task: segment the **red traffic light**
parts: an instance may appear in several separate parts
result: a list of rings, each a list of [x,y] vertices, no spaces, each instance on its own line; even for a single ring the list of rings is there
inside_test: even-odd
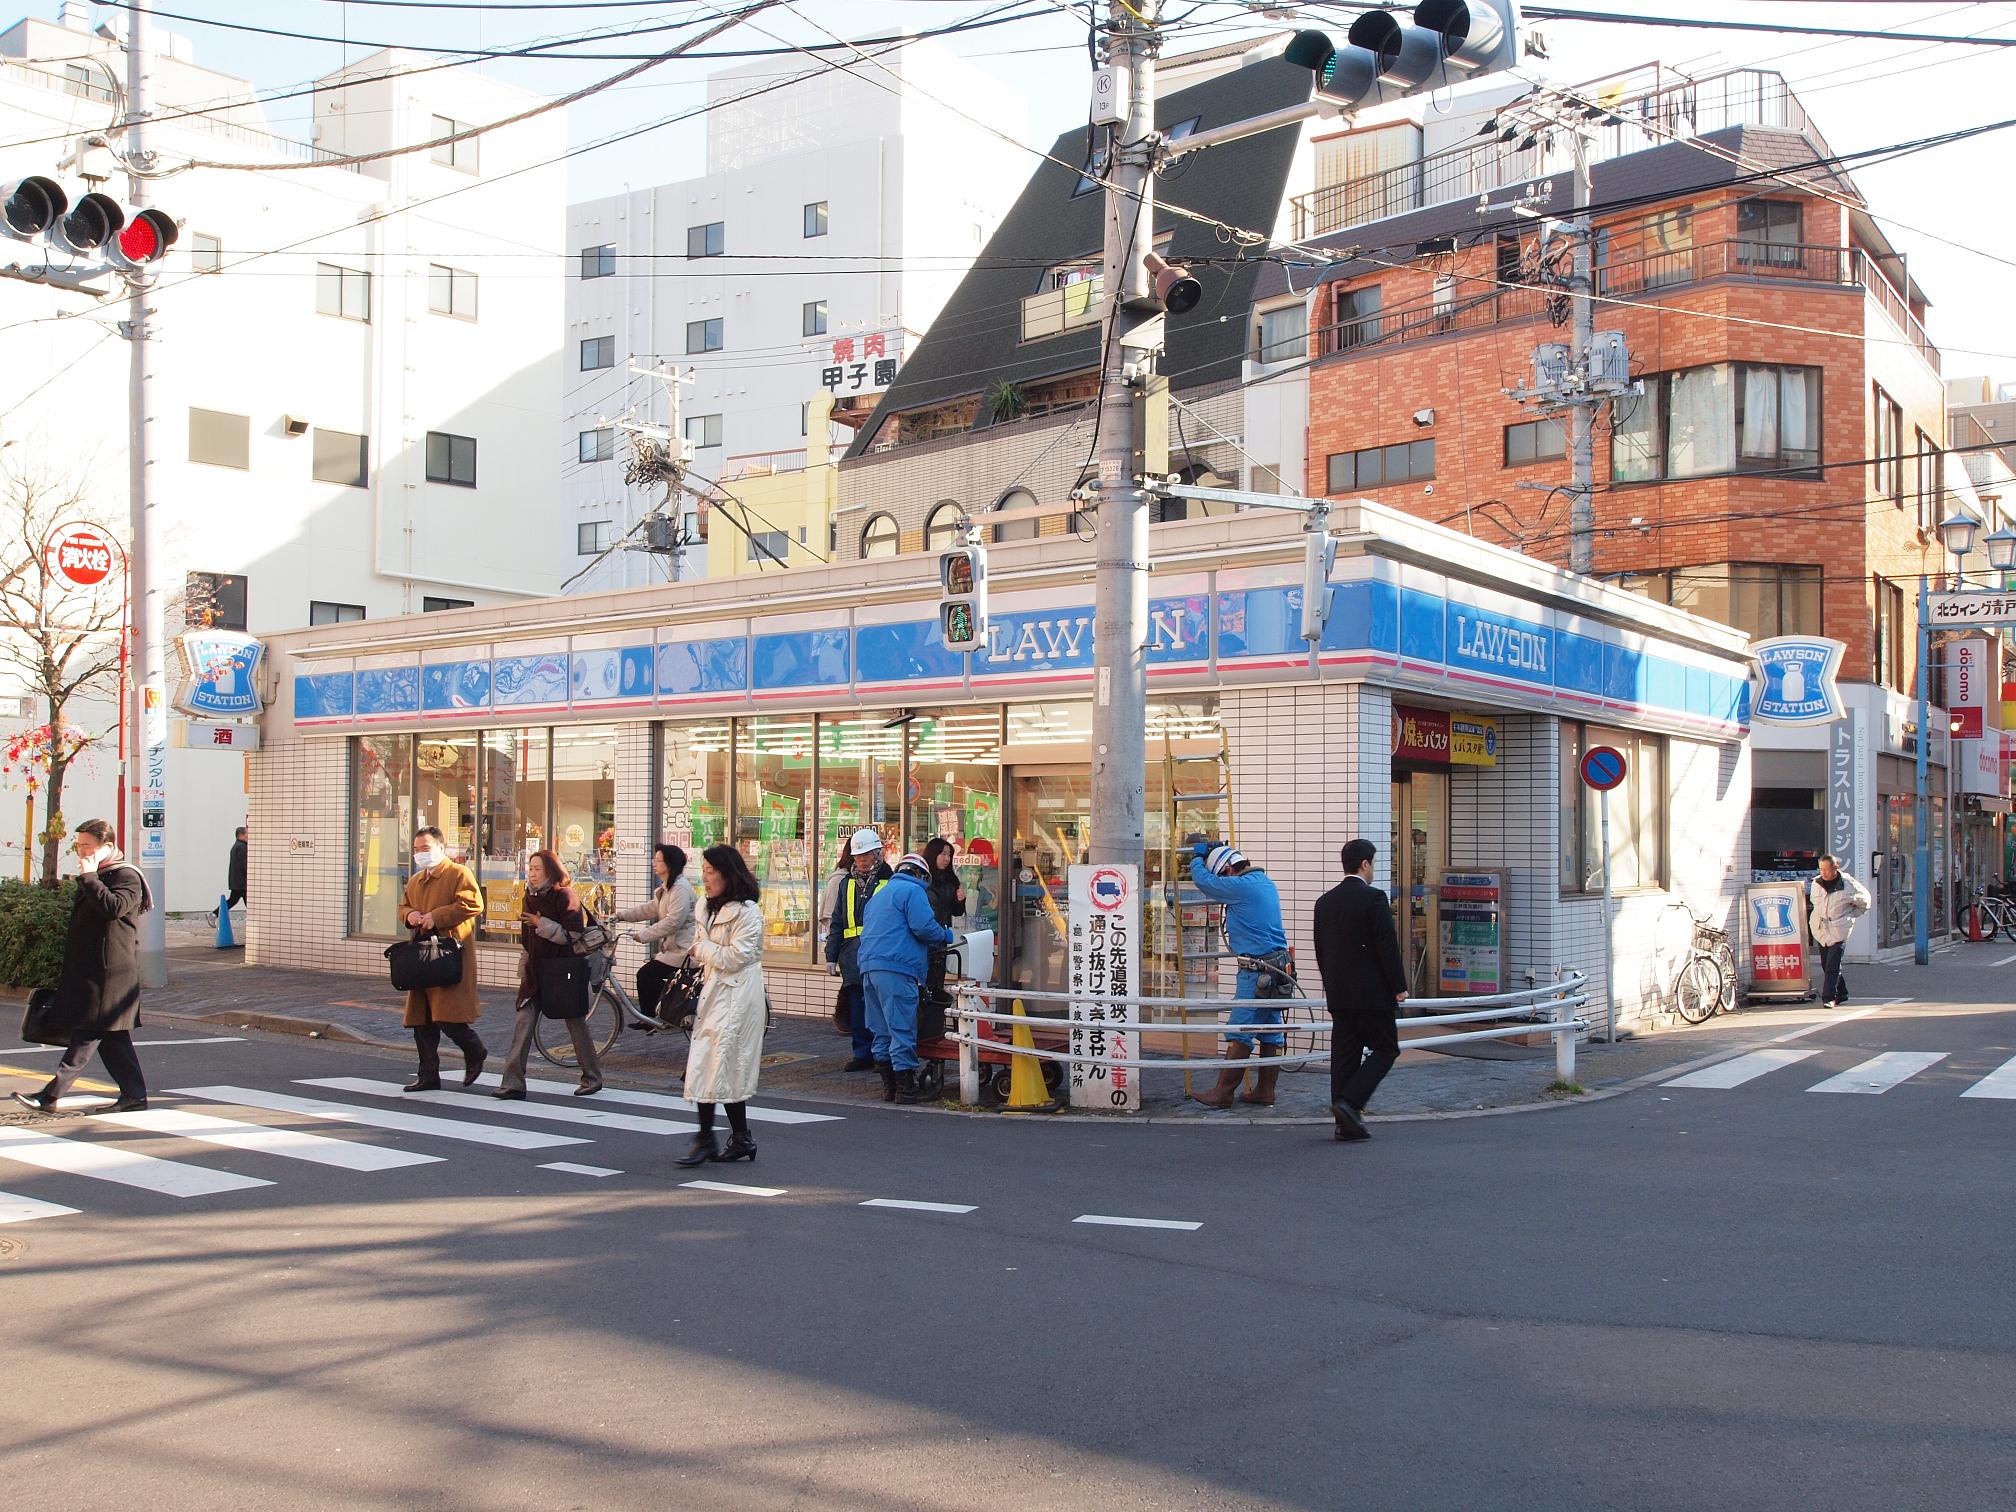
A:
[[[137,211],[118,234],[115,245],[120,259],[130,266],[137,268],[146,267],[158,262],[165,256],[177,240],[178,232],[175,222],[161,211],[149,208]]]

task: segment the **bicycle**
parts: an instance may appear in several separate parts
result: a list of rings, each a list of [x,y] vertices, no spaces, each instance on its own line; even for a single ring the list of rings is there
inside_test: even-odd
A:
[[[1960,929],[1971,939],[1977,935],[1982,941],[1993,940],[1999,932],[2005,931],[2016,937],[2016,902],[2005,894],[1984,891],[1977,894],[1958,911],[1957,920]]]
[[[691,962],[679,968],[660,996],[658,1015],[645,1014],[616,978],[613,957],[622,935],[599,925],[585,932],[577,944],[577,952],[590,957],[591,999],[587,1022],[598,1057],[607,1055],[625,1027],[649,1035],[679,1029],[698,997],[701,969]],[[571,1071],[577,1069],[572,1043],[564,1021],[541,1016],[536,1021],[534,1044],[543,1060],[556,1067]]]
[[[1686,1023],[1700,1025],[1716,1014],[1734,1011],[1739,985],[1736,961],[1727,930],[1713,925],[1707,916],[1695,916],[1683,901],[1667,905],[1687,913],[1692,929],[1687,958],[1680,967],[1669,993],[1677,1013]]]

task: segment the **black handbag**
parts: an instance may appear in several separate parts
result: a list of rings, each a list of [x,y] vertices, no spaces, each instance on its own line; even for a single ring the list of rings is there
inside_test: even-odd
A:
[[[539,1013],[544,1017],[552,1019],[572,1019],[585,1017],[589,1013],[591,997],[591,972],[589,959],[570,955],[541,957],[536,964]]]
[[[31,993],[21,1026],[20,1039],[30,1043],[52,1046],[68,1046],[70,1034],[59,1024],[57,1012],[57,994],[52,988],[40,988]]]
[[[384,955],[390,966],[391,985],[397,990],[411,992],[458,985],[462,978],[463,966],[461,945],[456,940],[425,932],[417,938],[398,942],[386,948]]]

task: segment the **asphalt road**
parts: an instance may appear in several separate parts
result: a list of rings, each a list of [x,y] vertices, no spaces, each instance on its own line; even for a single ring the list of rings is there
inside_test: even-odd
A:
[[[1963,1095],[2016,1056],[2016,1008],[1913,1002],[1828,1026],[1781,1049],[1815,1052],[1727,1088],[1657,1085],[1559,1112],[1385,1126],[1368,1145],[1340,1146],[1310,1128],[1096,1127],[775,1103],[844,1120],[758,1126],[757,1163],[677,1171],[684,1134],[537,1119],[519,1109],[581,1109],[566,1095],[428,1106],[300,1079],[404,1080],[406,1063],[371,1050],[273,1038],[145,1049],[154,1088],[233,1088],[153,1104],[250,1126],[321,1135],[341,1145],[249,1150],[87,1118],[0,1127],[0,1192],[77,1210],[0,1225],[8,1411],[0,1417],[0,1479],[17,1505],[79,1498],[159,1508],[1635,1508],[1990,1508],[2010,1505],[2016,1480],[2016,1304],[2010,1265],[2016,1096]],[[130,1151],[268,1183],[183,1197],[23,1161],[22,1129],[59,1136],[58,1165]],[[521,1150],[245,1106],[242,1092],[588,1140]],[[357,1162],[359,1149],[438,1157],[377,1171],[309,1164],[299,1149]],[[1808,1090],[1888,1052],[1922,1052],[1860,1071],[1861,1095]],[[635,1105],[600,1110],[677,1125],[678,1110]],[[1088,1216],[1198,1225],[1150,1229],[1073,1221]],[[869,1200],[950,1204],[966,1213],[861,1205]],[[695,1177],[773,1193],[696,1191]],[[48,1064],[13,1048],[0,1066]]]

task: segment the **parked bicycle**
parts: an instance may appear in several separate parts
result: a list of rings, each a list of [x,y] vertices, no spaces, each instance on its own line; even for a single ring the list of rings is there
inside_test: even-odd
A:
[[[1688,952],[1668,992],[1678,1015],[1689,1024],[1702,1024],[1716,1014],[1734,1011],[1740,984],[1728,930],[1715,926],[1709,917],[1695,915],[1683,901],[1667,905],[1682,910],[1688,916],[1692,930]]]
[[[599,924],[585,931],[575,948],[590,959],[591,1000],[587,1023],[598,1056],[606,1056],[625,1028],[648,1034],[682,1030],[698,999],[701,977],[699,966],[690,962],[675,973],[660,997],[656,1016],[644,1012],[620,983],[614,970],[616,946],[626,935]],[[535,1031],[535,1046],[542,1058],[559,1069],[575,1070],[575,1053],[564,1021],[540,1016]]]
[[[1970,939],[1993,940],[2000,931],[2016,937],[2016,900],[2012,900],[2005,889],[2001,892],[1985,891],[1974,894],[1959,910],[1957,918],[1959,928]]]

